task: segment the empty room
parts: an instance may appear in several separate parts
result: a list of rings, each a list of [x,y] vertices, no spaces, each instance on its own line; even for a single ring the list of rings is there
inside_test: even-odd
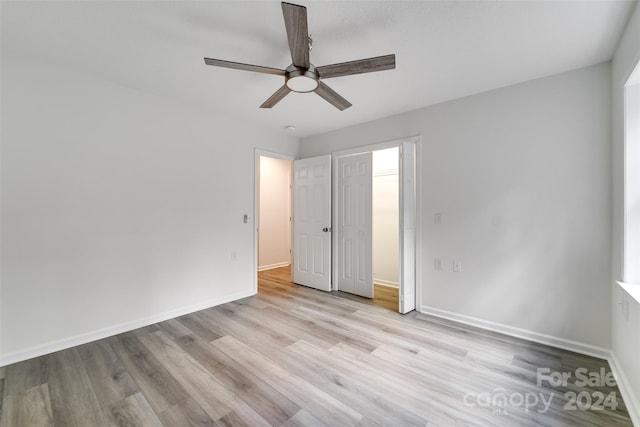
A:
[[[0,427],[66,426],[640,426],[640,7],[637,0],[299,1],[34,1],[0,0]]]

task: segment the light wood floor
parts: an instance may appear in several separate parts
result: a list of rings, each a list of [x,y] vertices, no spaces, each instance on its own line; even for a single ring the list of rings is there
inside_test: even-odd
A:
[[[605,361],[413,313],[402,316],[375,305],[291,284],[287,268],[260,272],[258,296],[215,307],[103,340],[0,368],[1,427],[48,426],[247,426],[426,426],[632,426],[617,387],[578,388],[573,377],[566,386],[536,385],[536,368],[548,368],[553,372],[572,371],[582,367],[591,372],[610,368]],[[616,410],[565,410],[565,393],[578,392],[616,394],[618,406]],[[539,393],[551,402],[547,412],[542,402],[525,409],[523,402]],[[493,398],[502,395],[508,398],[506,406],[489,405]]]
[[[370,299],[352,294],[339,291],[331,291],[332,294],[340,297],[350,299],[365,304],[373,305],[384,308],[391,311],[398,312],[399,310],[398,300],[399,296],[399,292],[398,288],[391,287],[374,283],[374,297]],[[287,281],[290,280],[284,277],[290,267],[286,267],[281,270],[282,279]]]
[[[378,284],[374,284],[374,293],[373,304],[383,307],[395,312],[398,312],[399,308],[398,301],[399,296],[398,293],[398,288]]]

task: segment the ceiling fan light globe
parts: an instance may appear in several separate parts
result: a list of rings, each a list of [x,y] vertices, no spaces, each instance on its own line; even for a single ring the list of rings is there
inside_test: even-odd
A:
[[[295,92],[302,93],[311,92],[317,89],[318,85],[318,79],[311,76],[302,74],[302,75],[293,76],[287,79],[286,84],[289,89]]]

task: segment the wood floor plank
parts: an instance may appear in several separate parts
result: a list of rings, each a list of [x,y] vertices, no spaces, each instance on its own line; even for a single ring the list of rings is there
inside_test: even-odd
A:
[[[320,299],[333,306],[334,303],[331,298],[335,296],[339,296],[339,306],[348,307],[355,311],[364,310],[377,314],[386,314],[394,312],[397,313],[398,309],[391,311],[387,308],[374,304],[372,299],[367,298],[341,291],[331,291],[330,293],[316,296]]]
[[[321,363],[317,359],[303,356],[299,353],[288,348],[276,353],[270,352],[270,358],[282,366],[286,366],[287,370],[319,388],[339,400],[345,402],[349,402],[350,406],[357,412],[376,419],[383,425],[402,426],[424,426],[424,420],[410,412],[399,410],[398,406],[394,404],[394,398],[385,393],[381,395],[376,388],[371,388],[367,381],[355,375],[349,366],[342,369],[334,364],[329,365]],[[375,401],[375,405],[370,404]]]
[[[206,341],[212,341],[221,337],[222,335],[215,331],[211,326],[207,320],[207,318],[200,313],[194,313],[179,317],[178,321],[186,327],[190,332],[199,336]]]
[[[28,426],[31,427],[45,427],[54,426],[49,390],[47,384],[41,384],[41,385],[7,396],[4,405],[4,409],[0,418],[0,427]]]
[[[406,328],[406,325],[399,321],[400,315],[393,315],[393,318],[383,317],[360,310],[353,314],[353,318],[357,320],[360,325],[371,331],[380,331],[384,333],[387,338],[398,339],[413,343],[417,346],[424,347],[440,351],[452,357],[464,357],[468,352],[468,347],[467,343],[457,343],[432,333],[423,331],[417,328]]]
[[[448,405],[460,403],[461,397],[449,399],[430,388],[422,387],[419,393],[414,393],[412,389],[408,388],[403,376],[399,377],[390,375],[391,365],[385,366],[386,371],[382,371],[383,366],[378,366],[376,370],[368,366],[373,359],[368,355],[367,359],[343,358],[334,358],[322,350],[300,341],[289,347],[294,351],[297,351],[303,356],[325,365],[327,361],[332,360],[334,367],[344,375],[353,375],[366,383],[368,388],[379,394],[387,393],[393,400],[394,404],[415,415],[425,420],[433,421],[439,425],[455,425],[460,419],[473,425],[473,419],[467,416],[465,412],[457,410],[437,411],[438,407],[450,409]],[[402,374],[398,370],[395,374]]]
[[[97,341],[78,347],[78,351],[83,362],[92,385],[98,399],[103,405],[108,405],[123,400],[139,391],[137,386],[109,344],[105,341]]]
[[[156,412],[161,412],[189,398],[189,394],[184,389],[139,339],[149,334],[139,335],[132,333],[128,333],[109,338],[109,343],[118,357]]]
[[[163,427],[163,425],[145,398],[141,393],[136,393],[116,403],[109,405],[107,415],[114,426],[141,427]]]
[[[270,326],[268,322],[262,322],[258,319],[239,319],[233,312],[218,310],[204,310],[202,313],[214,323],[217,324],[220,329],[224,331],[223,337],[229,335],[249,345],[255,342],[261,342],[269,346],[286,346],[296,341],[295,338],[283,334]]]
[[[429,389],[439,390],[436,396],[448,402],[453,407],[459,406],[459,402],[464,400],[466,394],[471,393],[478,395],[487,391],[495,389],[495,384],[500,384],[501,388],[511,393],[517,393],[523,396],[537,391],[533,385],[527,388],[525,384],[520,384],[517,380],[495,372],[475,370],[474,367],[463,364],[458,365],[458,369],[452,370],[446,369],[446,363],[442,358],[439,362],[430,357],[428,363],[420,363],[420,357],[384,345],[375,350],[371,356],[385,361],[385,364],[377,364],[370,359],[366,359],[366,363],[371,365],[376,371],[383,368],[394,375],[405,375],[409,372],[419,381],[429,385]],[[519,417],[518,422],[520,426],[535,425],[525,418]],[[476,418],[480,419],[480,414],[473,414]],[[469,413],[474,413],[472,409],[468,409]],[[416,388],[415,393],[421,390]],[[517,418],[513,414],[511,418]]]
[[[330,427],[315,416],[304,410],[300,410],[293,416],[286,421],[280,426],[284,427]]]
[[[348,317],[335,316],[309,307],[300,307],[294,310],[294,313],[313,318],[320,322],[326,323],[330,325],[338,325],[359,335],[366,338],[377,342],[399,347],[411,352],[417,353],[422,349],[437,349],[444,352],[454,358],[458,358],[466,355],[466,349],[461,347],[428,340],[416,331],[408,332],[396,327],[378,327],[374,322],[354,318],[356,313]],[[395,330],[399,330],[401,334],[395,334]],[[415,339],[417,335],[420,339]]]
[[[398,312],[399,310],[399,291],[398,287],[396,287],[374,283],[374,296],[371,302],[375,305],[382,307],[391,311]]]
[[[347,316],[351,314],[359,309],[368,308],[380,310],[386,310],[372,305],[371,306],[363,305],[356,302],[341,298],[335,299],[335,303],[331,303],[332,294],[323,295],[314,293],[310,294],[305,294],[309,289],[284,288],[276,287],[260,293],[260,298],[275,305],[287,306],[293,308],[303,305],[309,306],[321,311],[336,315]]]
[[[251,347],[263,354],[268,354],[270,359],[276,361],[281,366],[286,366],[288,371],[295,374],[322,389],[340,400],[349,401],[351,405],[356,411],[375,415],[380,419],[386,421],[386,425],[425,425],[423,420],[406,413],[399,413],[379,395],[375,393],[367,393],[368,388],[358,383],[354,383],[353,378],[348,375],[341,376],[333,373],[332,367],[325,364],[320,364],[310,360],[304,365],[304,359],[296,355],[287,355],[282,347],[275,346],[271,343],[264,343],[252,341]],[[371,405],[371,401],[376,401],[376,405]]]
[[[104,415],[103,409],[95,394],[76,347],[51,354],[49,358],[50,364],[48,386],[50,394],[52,411],[56,424],[72,427],[98,426],[105,426],[110,425]]]
[[[252,296],[235,301],[235,303],[242,305],[250,305],[255,308],[260,309],[266,308],[268,307],[272,307],[272,305],[262,301],[259,299]]]
[[[233,392],[225,388],[223,384],[161,331],[140,337],[144,345],[151,350],[159,361],[176,379],[188,393],[212,419],[217,420],[231,412],[241,403]]]
[[[271,308],[266,308],[259,311],[249,306],[242,308],[239,305],[236,313],[239,319],[243,319],[250,322],[255,320],[258,315],[268,315],[270,327],[290,337],[295,340],[303,339],[316,345],[327,349],[338,343],[341,337],[337,336],[324,328],[316,327],[309,327],[309,323],[302,319],[283,313],[278,310]]]
[[[231,357],[235,357],[254,374],[271,383],[277,390],[302,408],[306,409],[332,425],[340,425],[344,426],[355,425],[363,416],[352,409],[348,406],[300,378],[287,372],[284,368],[279,366],[264,356],[230,336],[225,336],[213,342],[216,347]]]
[[[370,337],[369,337],[346,328],[341,325],[339,321],[334,322],[321,320],[307,313],[302,313],[295,311],[285,311],[272,308],[268,310],[276,310],[280,311],[282,315],[288,316],[293,321],[302,323],[308,328],[312,329],[318,333],[324,333],[333,338],[339,342],[345,342],[355,347],[360,348],[363,352],[370,353],[381,344]]]
[[[159,416],[164,426],[168,427],[172,426],[189,427],[216,427],[218,424],[192,399],[187,399],[187,400],[171,407],[159,414]]]
[[[158,325],[159,324],[154,324],[139,328],[130,332],[136,335],[144,335],[150,333],[156,332],[160,329]]]
[[[272,425],[280,425],[298,411],[299,407],[263,380],[250,372],[241,364],[198,336],[186,336],[178,340],[178,345],[195,359],[206,369],[225,385],[225,387],[237,395]]]
[[[192,330],[185,326],[177,319],[171,319],[157,324],[158,329],[162,330],[164,333],[173,339],[179,338],[183,336],[191,334]]]
[[[8,396],[20,393],[26,390],[46,383],[48,378],[49,362],[46,357],[41,357],[27,360],[23,362],[10,365],[5,368],[5,394]]]
[[[237,405],[234,410],[224,416],[215,422],[220,426],[226,426],[230,427],[235,426],[243,426],[268,427],[272,426],[246,403],[242,402]]]

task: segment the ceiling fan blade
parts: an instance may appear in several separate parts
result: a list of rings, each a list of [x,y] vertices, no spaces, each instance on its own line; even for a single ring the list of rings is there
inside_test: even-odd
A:
[[[269,98],[259,107],[262,108],[271,108],[284,98],[284,97],[292,91],[285,85],[284,85],[280,88]]]
[[[365,73],[387,70],[395,68],[395,54],[392,54],[383,56],[335,64],[318,67],[316,67],[316,71],[322,79]]]
[[[208,65],[242,70],[283,76],[287,73],[285,70],[255,65],[240,63],[230,61],[208,58],[204,58],[205,63]]]
[[[315,91],[317,94],[340,110],[341,111],[352,106],[352,104],[328,86],[321,81],[318,81],[319,84]]]
[[[307,69],[310,67],[309,52],[309,42],[306,7],[283,2],[281,4],[293,65]]]

